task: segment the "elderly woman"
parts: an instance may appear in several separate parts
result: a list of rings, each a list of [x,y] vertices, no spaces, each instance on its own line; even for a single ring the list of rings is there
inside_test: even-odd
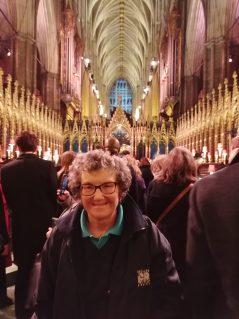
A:
[[[143,217],[135,202],[126,196],[131,180],[131,174],[124,160],[117,156],[112,156],[100,150],[95,150],[77,156],[69,172],[69,183],[73,194],[80,199],[80,204],[76,204],[66,213],[59,220],[46,244],[42,253],[42,266],[39,285],[38,302],[36,313],[39,319],[44,318],[64,319],[68,318],[75,319],[85,318],[90,319],[110,319],[135,318],[139,319],[160,318],[180,318],[177,313],[177,308],[180,292],[180,286],[168,242],[147,217]]]

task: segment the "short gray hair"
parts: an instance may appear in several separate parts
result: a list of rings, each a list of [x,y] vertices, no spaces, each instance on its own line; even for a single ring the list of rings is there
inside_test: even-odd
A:
[[[94,150],[87,153],[77,155],[70,168],[69,173],[69,186],[72,194],[76,199],[80,197],[80,193],[81,181],[82,172],[89,172],[96,171],[100,169],[110,169],[116,172],[116,181],[121,192],[122,192],[121,199],[125,197],[130,187],[131,183],[131,173],[129,169],[125,160],[117,156],[112,156],[107,152],[100,150]]]

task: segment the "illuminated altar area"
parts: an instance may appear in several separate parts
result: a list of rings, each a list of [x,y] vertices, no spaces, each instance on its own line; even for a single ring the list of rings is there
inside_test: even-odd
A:
[[[18,155],[14,147],[14,140],[17,134],[24,130],[33,130],[39,137],[38,155],[52,160],[66,150],[72,150],[76,152],[85,152],[105,145],[107,138],[113,135],[119,139],[123,149],[128,149],[132,155],[139,159],[144,156],[151,159],[160,154],[165,154],[176,145],[184,146],[190,149],[193,154],[200,153],[203,163],[226,163],[230,149],[230,141],[232,137],[238,134],[239,120],[239,95],[237,73],[234,71],[232,91],[228,87],[228,79],[224,80],[224,88],[220,83],[217,91],[213,89],[206,97],[200,98],[197,104],[178,119],[176,129],[173,117],[173,107],[169,103],[165,108],[164,115],[146,122],[142,115],[137,118],[129,118],[121,106],[116,107],[112,117],[108,118],[98,112],[94,118],[89,120],[78,116],[68,117],[64,121],[59,112],[47,107],[33,94],[29,90],[25,91],[24,87],[20,87],[17,81],[13,82],[11,76],[7,75],[7,85],[3,85],[3,72],[0,68],[0,132],[1,158],[11,158]]]

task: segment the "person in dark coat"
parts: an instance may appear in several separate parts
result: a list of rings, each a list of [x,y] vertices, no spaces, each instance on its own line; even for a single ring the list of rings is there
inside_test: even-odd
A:
[[[133,168],[136,178],[138,193],[138,199],[137,203],[141,210],[144,215],[145,212],[145,194],[146,188],[144,180],[142,176],[142,173],[139,167],[138,162],[134,157],[129,154],[128,154],[123,157],[127,160],[127,162],[129,167]]]
[[[24,131],[16,138],[16,144],[21,154],[18,158],[4,165],[1,170],[1,179],[3,191],[8,205],[12,212],[12,238],[14,261],[18,267],[15,288],[15,301],[16,317],[19,319],[31,318],[31,311],[26,310],[24,304],[27,291],[29,276],[36,254],[40,252],[45,242],[45,235],[51,223],[51,218],[55,215],[56,209],[56,200],[57,178],[56,171],[53,163],[37,157],[35,153],[38,144],[38,140],[35,134]]]
[[[239,198],[238,194],[239,184],[239,163],[234,164],[220,170],[215,173],[200,180],[194,187],[190,196],[190,206],[188,220],[187,253],[188,273],[188,295],[191,301],[194,317],[196,319],[230,319],[239,318],[239,256],[238,252],[239,242]]]
[[[73,194],[81,200],[81,204],[77,204],[62,216],[53,230],[42,252],[41,270],[37,301],[36,314],[38,319],[79,319],[83,318],[92,319],[130,319],[134,318],[141,319],[159,319],[181,318],[178,309],[180,297],[180,283],[171,254],[169,243],[149,218],[143,216],[139,208],[132,198],[127,196],[131,180],[131,175],[125,160],[117,156],[112,156],[100,150],[95,150],[77,156],[70,169],[69,176],[69,185]]]
[[[150,182],[154,178],[153,174],[151,170],[151,166],[149,160],[145,157],[144,157],[140,159],[140,161],[139,166],[142,173],[142,176],[145,182],[146,188],[147,189]]]
[[[177,196],[181,192],[190,184],[196,182],[196,165],[193,157],[190,151],[183,147],[176,147],[170,151],[165,160],[159,173],[154,180],[150,182],[146,197],[146,211],[148,216],[155,222],[156,222],[163,212]],[[188,192],[165,217],[161,222],[161,230],[169,241],[171,246],[174,260],[182,283],[184,283],[185,279],[186,238],[187,230],[187,216],[189,207]]]

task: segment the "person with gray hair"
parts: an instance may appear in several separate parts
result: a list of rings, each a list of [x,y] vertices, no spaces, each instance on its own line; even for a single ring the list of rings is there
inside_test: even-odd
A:
[[[125,160],[117,156],[112,156],[108,153],[101,150],[95,150],[77,156],[72,165],[69,172],[69,186],[74,197],[81,200],[66,212],[58,221],[46,243],[42,253],[42,260],[36,311],[38,319],[53,319],[106,318],[111,319],[134,318],[141,319],[152,318],[181,318],[178,314],[178,307],[180,299],[180,283],[171,254],[170,245],[150,219],[143,215],[134,201],[126,195],[130,187],[131,175]]]

